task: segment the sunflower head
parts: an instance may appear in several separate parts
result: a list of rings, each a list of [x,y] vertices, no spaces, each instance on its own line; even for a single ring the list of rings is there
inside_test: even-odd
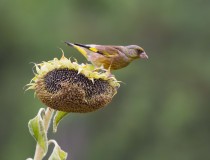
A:
[[[53,60],[47,62],[43,62],[39,64],[35,64],[35,69],[36,71],[35,76],[28,85],[28,89],[34,89],[37,96],[45,105],[51,108],[62,111],[69,112],[78,112],[82,113],[94,111],[107,105],[112,99],[120,85],[113,75],[111,75],[109,71],[105,70],[100,70],[96,69],[93,65],[89,64],[78,64],[77,61],[72,62],[63,55],[60,60],[56,58]]]

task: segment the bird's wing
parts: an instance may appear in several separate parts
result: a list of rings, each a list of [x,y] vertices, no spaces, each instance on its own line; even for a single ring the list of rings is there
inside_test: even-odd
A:
[[[100,54],[106,57],[110,57],[108,58],[114,57],[118,55],[119,55],[120,50],[115,46],[100,45],[92,45],[90,49],[90,50],[94,52],[95,50],[95,52]]]
[[[65,42],[67,45],[72,46],[77,49],[87,58],[87,54],[88,54],[86,50],[92,51],[90,53],[92,52],[100,54],[106,57],[110,57],[109,58],[117,56],[121,50],[120,51],[120,46],[115,46],[101,45],[87,44],[83,44],[75,43]]]
[[[117,49],[121,47],[115,46],[102,45],[88,44],[84,44],[74,43],[70,43],[71,47],[72,46],[78,49],[85,57],[87,57],[87,53],[84,55],[84,51],[87,50],[91,51],[92,52],[97,53],[104,56],[109,58],[114,57],[118,55],[119,55],[119,51],[121,50]],[[67,43],[68,44],[69,46],[69,43]]]

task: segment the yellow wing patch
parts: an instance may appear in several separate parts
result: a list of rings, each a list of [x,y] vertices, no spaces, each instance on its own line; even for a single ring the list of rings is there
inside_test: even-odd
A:
[[[94,52],[98,52],[99,51],[95,48],[91,47],[88,49]]]
[[[107,52],[108,51],[102,50],[104,51],[100,50],[99,50],[93,47],[90,47],[89,50],[100,54],[107,57],[114,57],[116,55],[112,55]]]

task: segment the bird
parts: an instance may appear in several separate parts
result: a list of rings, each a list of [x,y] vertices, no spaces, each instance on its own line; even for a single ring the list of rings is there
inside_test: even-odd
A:
[[[148,59],[148,55],[146,53],[143,48],[137,45],[118,46],[112,45],[107,45],[87,44],[83,44],[67,42],[68,41],[64,42],[69,46],[70,46],[76,49],[89,61],[96,67],[106,69],[111,71],[112,70],[117,70],[125,67],[129,65],[133,60],[138,59]]]

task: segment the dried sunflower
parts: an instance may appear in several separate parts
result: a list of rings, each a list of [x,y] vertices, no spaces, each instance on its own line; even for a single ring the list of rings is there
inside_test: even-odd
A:
[[[110,103],[113,97],[117,92],[120,85],[114,76],[110,74],[109,70],[101,70],[96,69],[93,65],[89,64],[78,64],[76,60],[73,62],[69,59],[68,59],[63,55],[60,60],[54,57],[54,60],[43,62],[39,64],[35,64],[35,69],[36,71],[35,76],[28,85],[28,89],[34,89],[37,96],[45,105],[49,107],[60,111],[71,112],[77,112],[82,113],[94,111],[105,106]]]

